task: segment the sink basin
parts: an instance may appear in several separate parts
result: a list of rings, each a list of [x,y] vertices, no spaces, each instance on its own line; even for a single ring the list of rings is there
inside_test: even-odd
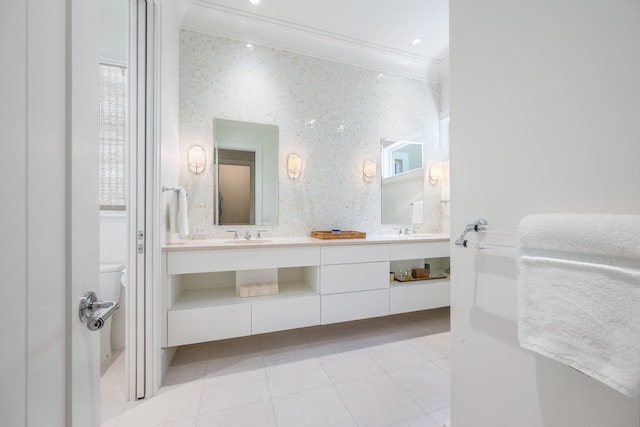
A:
[[[251,240],[240,239],[236,240],[229,240],[224,243],[235,244],[254,244],[269,243],[273,241],[266,239],[253,239]]]

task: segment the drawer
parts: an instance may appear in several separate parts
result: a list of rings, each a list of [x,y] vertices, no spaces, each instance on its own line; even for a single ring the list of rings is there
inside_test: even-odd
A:
[[[167,314],[167,343],[168,347],[250,335],[251,331],[251,303],[242,303],[210,307],[176,310],[169,310]]]
[[[376,262],[374,263],[344,264],[323,266],[320,267],[320,290],[321,294],[331,294],[347,292],[389,288],[389,271],[390,267],[389,262]]]
[[[320,247],[275,248],[270,247],[268,248],[236,248],[216,250],[182,251],[172,251],[167,253],[167,275],[224,271],[244,270],[253,270],[284,267],[294,267],[314,265],[318,265],[320,258]]]
[[[378,290],[329,295],[325,295],[321,297],[321,323],[326,324],[376,317],[389,315],[389,289]]]
[[[386,261],[389,259],[389,249],[387,244],[370,244],[366,245],[358,244],[353,245],[335,246],[325,246],[321,248],[321,265],[356,263],[367,262]]]
[[[433,258],[448,257],[450,254],[450,244],[449,239],[445,241],[421,242],[405,242],[391,243],[389,246],[389,260],[402,260],[426,258]]]
[[[392,285],[390,292],[390,314],[395,314],[428,309],[450,306],[450,280],[438,280],[428,281],[424,284],[418,285]]]
[[[266,301],[256,301],[252,302],[252,334],[257,334],[290,329],[312,326],[320,324],[320,296],[316,295],[310,297],[278,299]]]

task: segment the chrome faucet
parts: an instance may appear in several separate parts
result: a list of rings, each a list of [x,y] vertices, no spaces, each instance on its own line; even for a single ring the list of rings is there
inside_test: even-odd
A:
[[[228,233],[234,233],[233,239],[235,240],[239,239],[238,232],[235,230],[227,230]]]
[[[266,232],[269,230],[257,230],[257,232],[256,239],[260,239],[262,238],[261,234],[262,232]]]
[[[245,233],[244,238],[246,240],[250,240],[252,236],[249,230],[248,229]]]

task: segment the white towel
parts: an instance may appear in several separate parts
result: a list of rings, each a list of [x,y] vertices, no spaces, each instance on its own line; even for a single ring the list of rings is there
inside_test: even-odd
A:
[[[173,196],[170,208],[170,232],[173,234],[178,233],[180,237],[188,237],[189,233],[187,206],[187,194],[183,187],[174,187]]]
[[[536,215],[527,217],[520,223],[518,236],[519,270],[519,318],[518,327],[521,346],[566,364],[629,396],[636,396],[640,391],[640,215]]]
[[[422,224],[424,221],[424,205],[423,201],[417,201],[412,203],[412,218],[411,223],[414,224]]]

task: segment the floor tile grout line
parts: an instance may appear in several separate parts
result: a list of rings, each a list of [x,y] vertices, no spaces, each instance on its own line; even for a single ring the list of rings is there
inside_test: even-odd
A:
[[[264,342],[258,337],[250,341],[249,346],[258,345],[260,357],[260,366],[250,370],[261,369],[267,382],[269,400],[276,426],[279,422],[276,413],[275,399],[284,398],[327,387],[333,388],[355,423],[357,422],[351,409],[347,405],[337,386],[352,381],[356,381],[377,375],[386,374],[420,409],[431,420],[436,421],[430,414],[450,408],[444,407],[427,413],[412,394],[403,388],[392,374],[397,371],[425,364],[433,365],[438,371],[450,378],[450,373],[446,369],[446,364],[439,365],[435,362],[450,359],[450,355],[430,360],[421,354],[422,362],[401,366],[387,367],[371,357],[373,363],[380,368],[381,372],[360,376],[346,380],[334,381],[322,359],[327,356],[345,351],[364,350],[373,346],[384,346],[397,342],[404,342],[416,338],[450,332],[450,327],[446,329],[444,316],[416,316],[410,315],[405,322],[386,322],[380,319],[369,322],[363,321],[351,323],[348,327],[342,326],[335,330],[335,342],[332,338],[333,331],[316,332],[305,328],[291,334],[291,341],[285,331],[281,344],[276,341],[268,356],[281,353],[282,361],[278,357],[271,361],[274,365],[289,363],[287,355],[290,349],[295,353],[300,350],[299,345],[304,342],[303,355],[293,357],[291,361],[315,359],[328,380],[328,384],[297,391],[274,397],[271,390],[272,385],[269,379]],[[204,387],[213,356],[213,342],[207,345],[206,361],[202,376],[192,381],[202,381],[197,410],[196,423],[200,421],[203,401]],[[257,403],[253,402],[206,413],[217,412]],[[231,352],[230,358],[243,353],[240,346],[239,353]],[[430,322],[436,324],[431,328],[421,326]],[[119,426],[123,420],[121,415],[115,425]],[[330,345],[335,345],[338,350],[328,350]],[[354,337],[352,340],[344,339],[350,335]],[[192,348],[197,355],[197,348]],[[298,335],[302,340],[297,340]],[[354,340],[362,342],[350,342]],[[405,325],[407,329],[403,332]]]

